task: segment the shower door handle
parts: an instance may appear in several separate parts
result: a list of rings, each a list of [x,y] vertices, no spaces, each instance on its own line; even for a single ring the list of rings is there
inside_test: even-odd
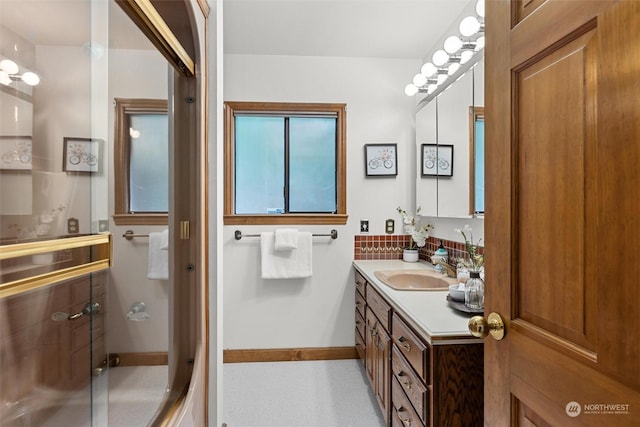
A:
[[[96,302],[92,303],[89,303],[85,306],[81,312],[73,314],[68,316],[67,320],[75,320],[82,317],[86,315],[90,315],[99,312],[101,308],[100,304]]]

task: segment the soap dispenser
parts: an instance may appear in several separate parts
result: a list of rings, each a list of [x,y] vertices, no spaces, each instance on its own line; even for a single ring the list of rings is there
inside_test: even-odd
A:
[[[438,261],[446,263],[448,262],[448,253],[444,247],[441,239],[438,249],[434,253],[431,258],[432,262],[435,267],[435,270],[442,273],[443,271],[443,267],[437,263]]]

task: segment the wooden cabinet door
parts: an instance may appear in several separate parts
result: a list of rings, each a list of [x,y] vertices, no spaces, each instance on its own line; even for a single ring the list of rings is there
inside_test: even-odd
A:
[[[379,326],[378,329],[376,348],[376,381],[375,394],[379,405],[386,421],[389,419],[389,404],[391,372],[390,371],[390,355],[391,341],[390,337],[383,328]]]
[[[500,342],[488,337],[485,342],[485,425],[493,427],[510,425],[563,426],[640,426],[640,264],[637,251],[640,225],[640,1],[488,0],[486,6],[486,165],[487,211],[485,225],[486,255],[486,313],[498,312],[506,323],[506,335]]]
[[[365,365],[367,376],[373,388],[375,389],[375,375],[377,351],[376,341],[377,329],[377,321],[372,311],[367,307],[366,311],[365,344]]]

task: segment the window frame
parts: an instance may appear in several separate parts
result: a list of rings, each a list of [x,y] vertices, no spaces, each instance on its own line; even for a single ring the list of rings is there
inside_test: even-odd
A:
[[[346,224],[348,218],[346,204],[346,103],[294,103],[272,102],[233,102],[229,101],[224,103],[224,225],[260,225],[283,224],[331,224],[342,225]],[[337,132],[336,151],[336,213],[296,213],[274,214],[235,214],[235,207],[235,117],[235,113],[263,113],[267,114],[290,113],[301,115],[307,114],[330,113],[335,114],[337,119],[336,128]]]
[[[113,220],[116,225],[168,225],[168,213],[130,213],[130,192],[129,188],[130,174],[130,137],[129,133],[130,123],[130,115],[137,114],[159,115],[163,114],[168,116],[168,101],[163,99],[123,98],[115,98],[115,122],[114,145],[114,209]]]

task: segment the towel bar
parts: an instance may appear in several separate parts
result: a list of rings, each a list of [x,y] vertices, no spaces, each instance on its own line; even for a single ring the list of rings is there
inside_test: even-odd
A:
[[[332,229],[329,234],[312,234],[312,236],[319,237],[331,237],[332,239],[336,239],[338,238],[338,234],[337,230],[333,229]],[[260,237],[260,234],[251,234],[243,235],[241,231],[239,230],[235,230],[235,240],[239,240],[243,237]]]
[[[135,234],[133,230],[128,230],[121,236],[124,238],[129,241],[136,237],[149,237],[149,234]]]

